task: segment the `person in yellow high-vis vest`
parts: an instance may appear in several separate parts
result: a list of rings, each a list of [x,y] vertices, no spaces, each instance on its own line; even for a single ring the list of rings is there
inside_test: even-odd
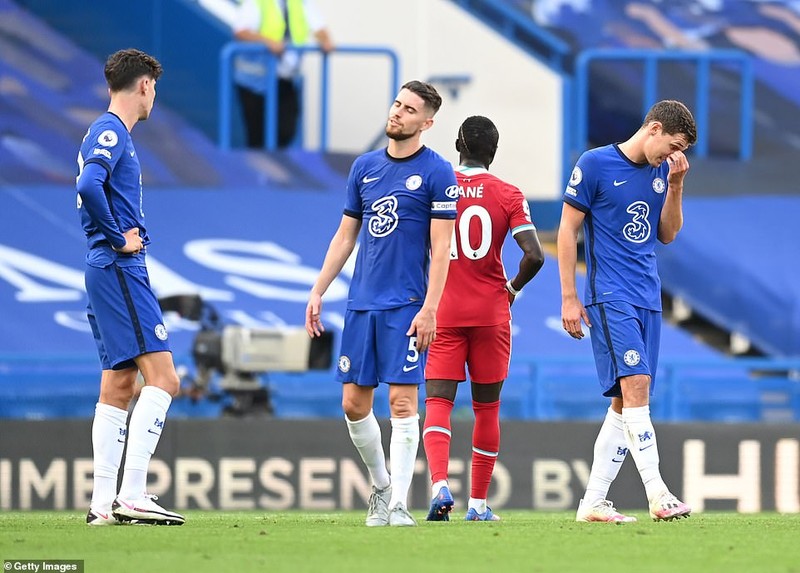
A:
[[[278,64],[278,147],[286,147],[294,141],[301,111],[301,97],[296,82],[300,65],[300,54],[286,48],[292,45],[307,45],[315,40],[323,51],[328,52],[333,49],[332,40],[318,12],[308,0],[241,0],[232,26],[236,40],[261,43],[273,54],[280,57]],[[253,148],[263,148],[266,140],[264,130],[264,115],[265,95],[265,84],[266,64],[264,55],[240,55],[235,62],[235,80],[245,123],[247,146]]]

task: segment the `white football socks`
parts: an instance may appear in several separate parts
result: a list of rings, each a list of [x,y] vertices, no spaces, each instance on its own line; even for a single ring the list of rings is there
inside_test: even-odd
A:
[[[122,483],[119,495],[122,499],[139,499],[146,491],[146,485],[149,462],[156,448],[164,426],[167,411],[172,399],[169,393],[159,388],[152,386],[146,386],[141,390],[140,395],[131,415],[128,432],[128,444],[125,461]]]
[[[467,504],[468,509],[475,509],[476,513],[482,514],[486,512],[488,507],[486,499],[478,499],[470,497],[468,501],[468,506]]]
[[[93,490],[90,507],[99,511],[110,511],[111,505],[117,494],[117,486],[118,474],[126,441],[127,429],[127,411],[105,404],[97,402],[92,427],[93,464]]]
[[[367,468],[373,483],[379,489],[384,489],[390,485],[391,481],[386,465],[386,460],[381,437],[381,429],[372,409],[363,420],[351,421],[345,415],[345,419],[350,437],[360,456]]]
[[[432,484],[431,490],[432,494],[431,497],[434,498],[439,495],[440,489],[449,485],[447,480],[441,480]]]
[[[622,415],[617,413],[609,407],[603,423],[598,433],[594,446],[593,460],[590,474],[583,499],[585,506],[592,506],[597,502],[607,497],[611,484],[617,476],[628,451],[628,446],[624,430]]]
[[[645,489],[648,500],[650,500],[667,489],[659,471],[659,455],[655,432],[650,417],[649,405],[635,408],[622,408],[622,416],[629,450],[634,459]]]
[[[419,414],[404,418],[391,418],[392,433],[390,443],[390,464],[392,480],[392,493],[389,505],[390,510],[399,503],[407,504],[407,498],[414,472],[420,436]]]

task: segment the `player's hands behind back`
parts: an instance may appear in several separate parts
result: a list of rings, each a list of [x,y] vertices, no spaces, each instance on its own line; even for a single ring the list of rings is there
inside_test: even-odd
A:
[[[130,254],[138,254],[143,247],[143,242],[139,234],[139,227],[134,227],[123,233],[127,243],[121,249],[113,249],[119,253]]]

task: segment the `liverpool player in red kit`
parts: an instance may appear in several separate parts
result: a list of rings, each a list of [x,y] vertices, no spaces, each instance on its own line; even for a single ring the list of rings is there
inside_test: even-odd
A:
[[[466,118],[459,130],[455,148],[459,153],[459,166],[456,172],[460,194],[446,286],[438,309],[436,337],[430,348],[426,369],[426,414],[423,433],[423,440],[432,480],[432,502],[427,521],[448,521],[454,502],[447,481],[451,433],[450,418],[459,382],[466,381],[466,368],[469,373],[475,419],[472,442],[471,489],[466,521],[495,521],[500,520],[487,505],[487,494],[500,443],[499,409],[501,388],[507,375],[511,349],[510,306],[523,287],[534,277],[544,263],[544,256],[529,210],[528,204],[520,190],[489,173],[488,168],[495,156],[500,135],[492,121],[482,115]],[[503,243],[509,230],[523,253],[516,276],[507,281],[501,257]]]

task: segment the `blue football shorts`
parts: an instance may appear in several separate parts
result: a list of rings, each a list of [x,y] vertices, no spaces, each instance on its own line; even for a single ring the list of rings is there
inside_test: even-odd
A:
[[[420,311],[421,305],[408,305],[399,308],[384,310],[346,311],[336,378],[340,383],[354,383],[360,386],[376,387],[379,383],[398,384],[420,384],[424,382],[425,363],[427,352],[420,353],[415,349],[416,337],[406,335],[415,315]]]
[[[586,307],[592,326],[591,340],[596,367],[600,383],[604,391],[603,395],[609,397],[621,397],[619,381],[621,377],[640,374],[649,375],[651,379],[650,390],[651,397],[654,389],[659,352],[662,312],[640,308],[624,302],[615,301],[591,305]]]
[[[146,353],[162,351],[170,351],[167,332],[163,322],[162,312],[156,296],[151,287],[146,266],[119,266],[116,262],[103,267],[86,265],[85,282],[88,297],[87,314],[103,369],[118,370],[135,366],[134,358]]]

